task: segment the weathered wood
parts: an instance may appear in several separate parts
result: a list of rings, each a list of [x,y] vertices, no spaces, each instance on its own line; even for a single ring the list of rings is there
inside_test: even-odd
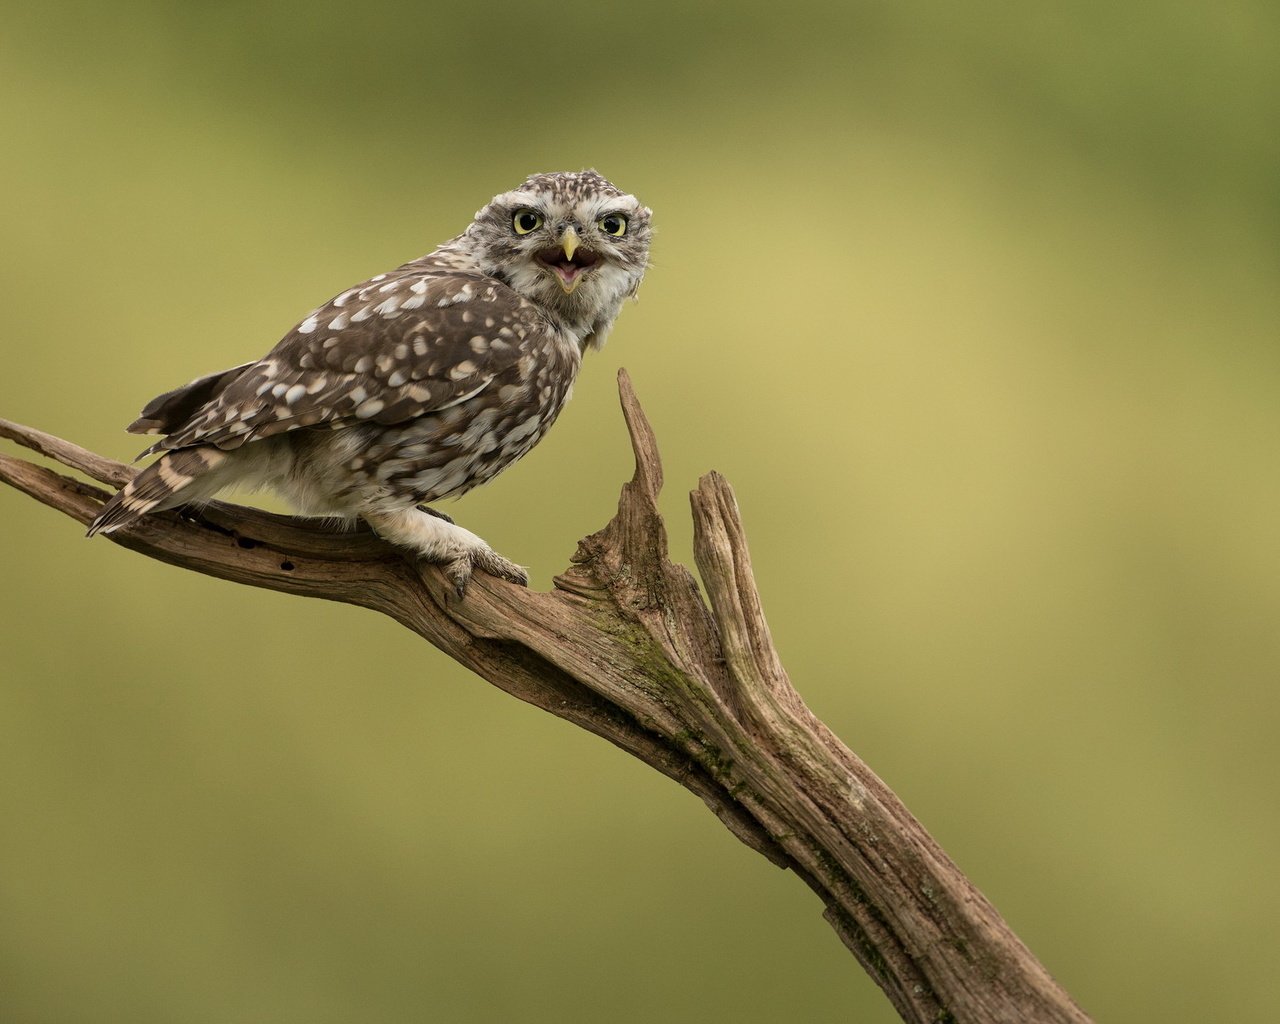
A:
[[[461,602],[439,568],[408,560],[366,530],[335,532],[314,522],[216,502],[196,513],[151,515],[110,538],[148,557],[248,585],[364,606],[385,613],[503,690],[609,740],[697,794],[739,840],[801,877],[822,898],[829,923],[907,1021],[1082,1022],[1089,1020],[883,782],[809,711],[792,685],[773,644],[754,579],[741,516],[730,484],[715,472],[704,476],[691,496],[695,557],[710,607],[689,570],[670,561],[657,499],[664,479],[654,435],[624,371],[618,383],[636,462],[634,477],[623,486],[618,513],[605,528],[581,541],[571,565],[548,593],[533,592],[479,573]],[[0,455],[0,479],[84,524],[93,520],[107,494],[100,488],[9,456]],[[31,428],[0,420],[0,434],[113,488],[130,478],[133,469]]]

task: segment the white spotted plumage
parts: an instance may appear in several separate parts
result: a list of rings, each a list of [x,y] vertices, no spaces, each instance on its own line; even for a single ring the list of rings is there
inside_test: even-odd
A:
[[[422,503],[464,493],[522,457],[548,430],[570,395],[585,349],[602,345],[625,299],[635,294],[648,263],[650,212],[593,171],[535,175],[481,209],[466,231],[429,254],[344,291],[310,313],[263,359],[198,379],[150,402],[130,431],[165,435],[146,452],[162,455],[108,502],[89,532],[112,532],[150,512],[207,499],[227,485],[272,486],[304,513],[363,518],[384,537],[426,559],[444,563],[461,594],[474,566],[523,583],[525,574],[473,535],[419,508]]]

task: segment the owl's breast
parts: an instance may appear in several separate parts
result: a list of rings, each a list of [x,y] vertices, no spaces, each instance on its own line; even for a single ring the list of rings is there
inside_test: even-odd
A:
[[[535,347],[497,375],[479,392],[454,406],[426,413],[406,422],[371,430],[367,442],[347,463],[364,488],[375,487],[397,502],[421,503],[459,495],[487,481],[530,451],[547,432],[570,396],[581,358],[561,343]]]

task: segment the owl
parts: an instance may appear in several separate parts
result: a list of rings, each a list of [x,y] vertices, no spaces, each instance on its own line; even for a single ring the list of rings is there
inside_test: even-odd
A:
[[[263,358],[205,376],[150,401],[128,431],[164,436],[139,456],[160,455],[106,503],[88,534],[124,529],[147,513],[208,500],[229,485],[272,488],[302,514],[364,520],[379,536],[414,556],[443,566],[461,598],[475,568],[524,585],[527,573],[472,533],[424,505],[481,485],[523,456],[546,434],[568,399],[586,350],[602,346],[625,300],[636,295],[648,263],[651,211],[593,171],[536,174],[480,209],[465,231],[428,254],[344,291],[308,314]]]

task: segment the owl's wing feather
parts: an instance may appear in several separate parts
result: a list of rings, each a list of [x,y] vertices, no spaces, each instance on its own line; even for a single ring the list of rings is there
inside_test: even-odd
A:
[[[177,429],[214,398],[253,363],[249,362],[233,368],[200,377],[181,387],[165,393],[151,400],[144,408],[138,418],[126,428],[128,432],[140,434],[165,434]]]
[[[467,399],[519,360],[529,339],[545,329],[536,309],[501,282],[472,271],[428,270],[411,264],[344,292],[308,316],[262,359],[243,367],[228,381],[229,371],[193,382],[189,389],[216,379],[217,389],[205,404],[177,403],[191,414],[184,422],[158,424],[169,433],[153,450],[213,444],[224,450],[289,430],[320,425],[337,428],[359,423],[396,424]],[[154,412],[185,392],[183,388],[154,400],[146,409]]]

